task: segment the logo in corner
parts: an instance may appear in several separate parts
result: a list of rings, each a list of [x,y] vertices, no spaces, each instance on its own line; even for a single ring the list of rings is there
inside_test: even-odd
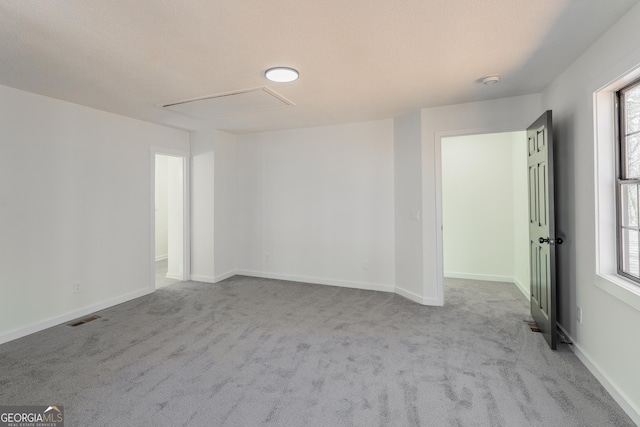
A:
[[[64,406],[49,406],[0,406],[0,427],[64,427]]]

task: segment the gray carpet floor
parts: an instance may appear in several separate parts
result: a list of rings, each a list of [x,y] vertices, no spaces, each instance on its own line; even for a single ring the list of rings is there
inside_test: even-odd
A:
[[[286,426],[630,426],[634,424],[565,345],[551,352],[540,334],[532,333],[523,320],[529,318],[527,301],[514,286],[501,283],[447,280],[445,307],[424,307],[393,294],[236,276],[215,285],[183,281],[141,298],[97,313],[102,318],[75,328],[61,325],[0,346],[0,404],[64,405],[67,426],[252,426],[263,425]]]

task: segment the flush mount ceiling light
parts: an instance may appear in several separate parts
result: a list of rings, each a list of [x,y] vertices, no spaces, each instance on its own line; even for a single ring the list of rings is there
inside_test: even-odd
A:
[[[294,81],[298,79],[299,75],[298,71],[292,68],[286,67],[274,67],[265,71],[265,77],[269,80],[275,82],[290,82]]]
[[[500,76],[498,75],[489,75],[491,76],[487,76],[482,79],[482,83],[485,85],[492,85],[499,82],[500,80]]]

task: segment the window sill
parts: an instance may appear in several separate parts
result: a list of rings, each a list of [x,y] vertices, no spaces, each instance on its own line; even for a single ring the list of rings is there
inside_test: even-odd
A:
[[[595,283],[597,287],[601,289],[639,311],[640,311],[640,286],[629,280],[617,275],[605,274],[596,274],[596,278]]]

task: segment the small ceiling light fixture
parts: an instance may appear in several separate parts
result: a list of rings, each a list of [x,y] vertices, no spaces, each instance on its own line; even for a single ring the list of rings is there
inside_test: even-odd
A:
[[[294,81],[298,79],[299,75],[298,71],[292,68],[288,67],[274,67],[265,71],[265,77],[269,80],[275,82],[282,82],[282,83]]]
[[[482,83],[485,85],[492,85],[499,82],[500,80],[500,76],[496,74],[497,75],[493,75],[487,76],[482,79]]]

